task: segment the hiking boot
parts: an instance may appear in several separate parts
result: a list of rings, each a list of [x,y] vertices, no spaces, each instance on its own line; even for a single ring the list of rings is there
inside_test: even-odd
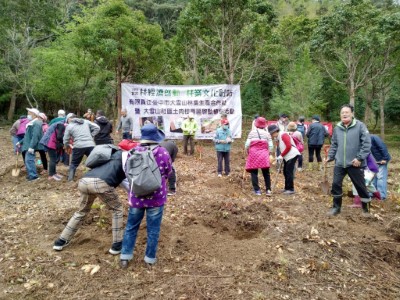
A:
[[[340,214],[341,210],[342,198],[333,198],[333,206],[329,212],[328,211],[328,216],[335,216],[339,214]]]
[[[267,190],[266,192],[266,196],[271,197],[272,195],[272,194],[271,190]]]
[[[120,263],[120,268],[123,269],[127,269],[128,267],[129,261],[127,260],[122,260],[121,258]]]
[[[57,239],[54,244],[53,247],[54,250],[58,251],[62,251],[64,247],[68,246],[69,245],[69,241],[66,241],[61,239]]]
[[[116,255],[121,253],[122,246],[122,242],[115,242],[117,243],[113,243],[111,248],[109,249],[109,253],[113,255]]]
[[[256,190],[254,191],[255,195],[259,196],[262,195],[261,191],[260,190]]]

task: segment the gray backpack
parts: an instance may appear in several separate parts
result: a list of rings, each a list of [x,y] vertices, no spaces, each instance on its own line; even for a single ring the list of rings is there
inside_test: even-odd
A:
[[[106,144],[102,145],[99,145],[95,146],[87,158],[85,162],[86,167],[91,168],[95,168],[104,164],[109,161],[110,161],[112,154],[119,150],[120,149],[116,146],[111,144]]]
[[[126,169],[125,173],[129,183],[130,192],[134,194],[137,197],[147,196],[155,191],[161,187],[162,180],[160,171],[157,163],[154,156],[153,151],[158,145],[154,146],[146,147],[145,151],[140,152],[133,149],[130,152],[130,156],[126,163]]]

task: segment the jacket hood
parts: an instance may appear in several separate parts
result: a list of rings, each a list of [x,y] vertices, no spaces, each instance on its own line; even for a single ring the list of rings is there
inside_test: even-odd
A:
[[[101,124],[107,124],[109,122],[107,118],[105,116],[101,116],[97,118],[96,117],[96,121]]]
[[[83,119],[77,118],[75,118],[71,120],[71,123],[75,123],[80,125],[84,124],[85,120]]]

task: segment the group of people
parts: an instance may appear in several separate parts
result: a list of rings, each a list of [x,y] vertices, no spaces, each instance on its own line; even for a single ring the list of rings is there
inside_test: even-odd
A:
[[[321,123],[319,115],[313,115],[311,123],[306,127],[304,117],[300,117],[297,122],[289,122],[287,114],[281,114],[278,121],[268,126],[268,121],[264,118],[256,115],[245,143],[245,147],[247,154],[245,169],[251,174],[251,182],[255,196],[263,194],[259,185],[258,174],[260,169],[264,179],[266,196],[272,196],[270,168],[273,163],[277,162],[278,173],[282,170],[285,179],[284,189],[279,191],[287,196],[295,193],[294,183],[295,171],[303,171],[303,154],[305,141],[307,137],[309,170],[322,170],[322,164],[326,164],[331,161],[335,161],[333,182],[331,192],[333,199],[333,206],[329,214],[334,216],[340,213],[342,204],[342,185],[344,177],[348,174],[353,184],[354,203],[351,207],[361,207],[364,214],[369,214],[369,203],[372,197],[385,201],[387,195],[388,164],[391,158],[386,146],[378,136],[370,134],[365,124],[354,118],[354,107],[346,103],[340,110],[340,121],[334,129],[331,139],[327,128]],[[229,153],[231,149],[232,137],[229,127],[229,122],[221,117],[221,125],[217,130],[214,140],[217,157],[217,168],[218,176],[221,177],[223,172],[223,160],[225,174],[229,176],[230,168],[230,158]],[[326,137],[330,138],[329,150],[323,160],[321,153]],[[317,164],[314,163],[314,154],[316,158]]]
[[[174,142],[165,140],[165,134],[152,123],[143,125],[141,129],[141,137],[138,143],[132,142],[133,120],[123,108],[116,132],[121,132],[123,139],[108,161],[84,173],[78,184],[80,195],[79,209],[75,212],[54,244],[53,249],[59,251],[69,245],[74,235],[90,211],[96,196],[112,211],[112,245],[108,252],[114,255],[120,254],[120,267],[126,269],[133,256],[137,234],[142,220],[146,213],[147,229],[147,244],[143,261],[151,265],[157,261],[157,249],[164,207],[168,197],[176,193],[176,173],[173,165],[179,149]],[[340,114],[341,120],[334,129],[329,150],[322,161],[321,150],[328,133],[317,115],[312,116],[312,123],[306,128],[303,116],[296,122],[289,122],[287,115],[281,114],[279,120],[269,125],[265,118],[257,116],[245,142],[247,156],[245,169],[251,174],[251,182],[255,195],[262,195],[258,175],[260,168],[264,179],[266,196],[271,196],[275,191],[271,185],[270,167],[276,160],[278,172],[282,171],[285,179],[284,188],[281,192],[286,195],[295,194],[295,170],[302,171],[302,155],[306,136],[308,140],[309,164],[313,165],[314,153],[319,164],[335,161],[333,182],[331,191],[333,198],[333,207],[328,214],[335,216],[341,212],[342,200],[342,186],[344,175],[349,175],[354,187],[354,206],[362,207],[363,213],[368,214],[371,195],[384,200],[387,196],[387,167],[391,158],[384,143],[378,136],[370,135],[365,124],[354,118],[354,108],[347,104],[341,107]],[[23,153],[29,182],[38,179],[35,161],[37,150],[40,154],[45,173],[47,170],[49,180],[61,180],[61,176],[56,171],[57,161],[69,162],[67,152],[73,154],[69,163],[68,180],[73,180],[77,168],[85,155],[89,156],[95,145],[114,144],[111,134],[113,130],[112,124],[105,116],[103,111],[99,110],[94,117],[89,109],[84,118],[79,118],[73,113],[66,114],[63,110],[58,111],[58,116],[48,123],[46,115],[34,108],[27,108],[27,117],[22,117],[14,123],[10,131],[15,151]],[[148,150],[152,151],[161,175],[161,184],[157,190],[146,196],[138,196],[133,193],[126,175],[127,162],[133,152],[142,152]],[[217,177],[230,176],[230,155],[233,139],[227,115],[221,115],[221,120],[214,137],[215,149],[217,153]],[[184,154],[191,155],[194,151],[194,139],[198,127],[193,114],[189,114],[182,126],[183,136]],[[129,211],[125,231],[123,225],[123,206],[115,190],[120,185],[126,189],[129,202]],[[365,171],[368,166],[370,171],[375,172],[373,178],[367,177]],[[48,170],[45,166],[47,152],[50,160]],[[373,190],[366,187],[371,184],[375,186]],[[370,162],[375,163],[375,167],[371,167]]]

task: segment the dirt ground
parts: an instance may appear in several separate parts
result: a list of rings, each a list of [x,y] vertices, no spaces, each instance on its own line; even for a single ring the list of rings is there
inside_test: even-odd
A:
[[[231,155],[232,173],[230,177],[217,178],[215,153],[211,143],[198,144],[195,156],[189,157],[179,154],[176,163],[178,178],[178,190],[177,195],[168,199],[162,225],[157,264],[149,269],[143,261],[146,238],[145,223],[140,230],[134,259],[127,270],[121,270],[118,265],[119,257],[107,253],[111,243],[111,214],[99,204],[95,206],[70,245],[61,252],[52,251],[53,243],[76,208],[79,198],[75,183],[49,181],[44,177],[33,183],[26,182],[24,171],[17,178],[10,175],[15,163],[7,128],[0,129],[0,246],[0,299],[255,299],[400,299],[400,228],[398,183],[400,166],[398,150],[390,149],[394,157],[390,165],[389,186],[390,196],[384,204],[373,200],[371,219],[362,218],[360,210],[346,207],[353,201],[350,197],[344,197],[343,212],[333,219],[325,216],[331,204],[331,198],[321,192],[319,185],[322,179],[321,171],[305,171],[296,174],[295,185],[297,193],[288,197],[278,193],[271,198],[253,195],[249,175],[243,173],[245,158],[241,141],[235,141]],[[86,265],[99,265],[99,271],[92,275],[81,269]],[[283,175],[278,178],[277,190],[283,187]],[[126,194],[119,189],[121,199],[126,203]],[[60,172],[66,174],[66,168],[59,168]],[[272,168],[272,180],[277,171]],[[351,189],[346,179],[346,190]]]

